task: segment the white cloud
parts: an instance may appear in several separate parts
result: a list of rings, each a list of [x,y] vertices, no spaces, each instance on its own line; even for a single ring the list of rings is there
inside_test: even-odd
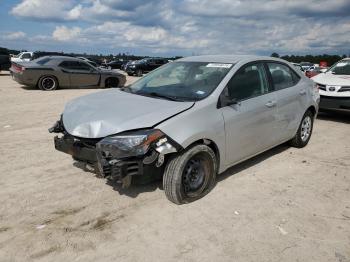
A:
[[[39,20],[52,20],[57,21],[70,20],[78,18],[77,14],[79,13],[79,6],[73,7],[73,0],[24,0],[14,7],[11,11],[12,14],[19,17],[34,19]]]
[[[69,27],[63,26],[57,26],[52,35],[53,39],[54,39],[58,41],[70,41],[76,39],[77,41],[81,33],[81,28],[77,27],[67,28]]]
[[[26,37],[26,33],[25,33],[21,31],[17,31],[19,32],[14,32],[6,34],[4,38],[7,40],[15,40],[24,39]]]
[[[256,0],[215,0],[152,0],[146,1],[140,0],[23,0],[12,9],[12,14],[29,19],[39,19],[55,23],[56,29],[47,37],[54,41],[59,41],[58,48],[63,42],[78,46],[93,47],[95,51],[102,47],[118,51],[118,48],[140,50],[151,52],[169,52],[181,54],[188,54],[193,52],[205,54],[224,53],[238,53],[245,54],[249,53],[268,54],[273,52],[286,53],[299,53],[348,52],[350,27],[348,17],[350,10],[350,0],[310,0],[306,6],[304,0],[287,0],[283,1],[269,0],[264,1]],[[75,21],[79,22],[79,28],[74,23]]]

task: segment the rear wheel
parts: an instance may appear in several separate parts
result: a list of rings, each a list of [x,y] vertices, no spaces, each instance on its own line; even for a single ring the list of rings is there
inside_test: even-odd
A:
[[[119,80],[116,78],[108,78],[107,80],[106,78],[105,87],[108,88],[117,88],[119,85]]]
[[[291,141],[290,139],[290,144],[295,147],[300,148],[305,147],[308,143],[311,137],[313,129],[314,114],[313,116],[313,114],[309,109],[304,115],[301,122],[297,132],[293,139]]]
[[[40,79],[38,83],[38,86],[41,90],[46,91],[52,91],[57,89],[58,87],[58,82],[56,78],[52,76],[44,76],[41,78]]]
[[[217,160],[215,154],[211,148],[205,145],[197,145],[171,159],[166,166],[163,181],[163,187],[166,195],[169,200],[176,204],[181,204],[188,203],[203,197],[212,189],[215,183],[217,168]]]

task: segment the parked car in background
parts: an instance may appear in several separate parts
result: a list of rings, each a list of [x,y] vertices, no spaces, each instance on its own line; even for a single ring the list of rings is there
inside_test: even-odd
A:
[[[168,199],[177,204],[187,203],[201,198],[211,190],[215,183],[217,173],[221,173],[231,166],[287,141],[292,145],[299,148],[306,146],[311,138],[314,119],[317,115],[319,95],[314,83],[286,61],[269,57],[245,56],[231,56],[200,56],[184,58],[168,64],[152,72],[125,88],[105,91],[77,98],[67,104],[60,120],[49,131],[59,134],[54,139],[56,149],[71,155],[74,159],[97,167],[101,175],[109,179],[121,182],[125,187],[130,185],[132,181],[149,177],[163,177],[163,188]]]
[[[320,103],[320,110],[350,110],[350,58],[346,58],[338,62],[334,65],[327,71],[325,73],[321,73],[311,79],[318,85],[321,98]]]
[[[11,57],[11,62],[16,62],[14,63],[21,62],[26,62],[37,59],[41,57],[48,56],[70,56],[69,54],[65,54],[61,52],[52,52],[40,51],[37,51],[33,52],[22,52],[15,56]]]
[[[120,87],[124,85],[126,81],[126,77],[122,74],[108,70],[103,70],[93,66],[87,62],[77,58],[62,56],[47,56],[29,62],[13,63],[10,69],[13,79],[19,83],[28,86],[34,86],[45,91],[51,91],[61,87],[99,87],[103,88],[114,87]]]
[[[145,73],[147,73],[163,65],[168,63],[168,60],[163,58],[144,58],[144,59],[137,61],[127,66],[125,72],[126,70],[127,74],[131,76],[132,75],[141,76]]]
[[[314,64],[309,62],[301,62],[300,65],[303,69],[305,71],[309,69],[309,67],[314,66]]]
[[[55,52],[39,51],[34,51],[31,60],[37,59],[41,57],[48,56],[66,56],[71,57],[71,55],[70,54],[66,54],[62,52]]]
[[[320,66],[320,72],[323,73],[327,71],[328,71],[329,67],[324,67]]]
[[[129,60],[127,61],[122,65],[121,69],[124,71],[126,71],[127,67],[135,63],[137,61],[133,60]]]
[[[321,73],[322,72],[320,67],[312,66],[308,68],[309,69],[305,71],[305,75],[310,78],[311,78]]]
[[[121,69],[122,65],[126,62],[122,60],[114,60],[112,61],[111,61],[107,63],[106,64],[105,66],[110,69]]]
[[[291,63],[294,67],[303,72],[304,72],[304,71],[303,67],[299,64],[297,63]]]
[[[23,62],[32,60],[33,54],[33,52],[23,52],[19,53],[19,54],[12,57],[11,58],[11,62]]]
[[[0,71],[5,70],[5,71],[9,70],[9,69],[11,65],[10,59],[10,55],[8,53],[4,52],[0,53]]]

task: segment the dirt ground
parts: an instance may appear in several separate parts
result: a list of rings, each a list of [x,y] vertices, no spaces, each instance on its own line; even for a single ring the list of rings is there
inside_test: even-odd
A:
[[[75,97],[100,91],[96,89],[85,90],[71,89],[43,92],[22,87],[11,79],[9,75],[2,73],[0,77],[0,240],[0,261],[202,261],[350,261],[350,116],[336,114],[319,116],[315,124],[313,137],[305,149],[296,149],[283,145],[232,168],[220,176],[216,187],[205,198],[187,205],[177,206],[167,200],[159,182],[144,186],[139,186],[123,191],[116,185],[107,185],[105,180],[74,166],[71,157],[55,150],[53,144],[53,135],[46,131],[59,117],[66,102]]]

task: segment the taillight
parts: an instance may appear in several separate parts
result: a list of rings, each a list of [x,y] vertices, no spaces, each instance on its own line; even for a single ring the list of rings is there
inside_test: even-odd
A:
[[[13,67],[11,68],[18,72],[23,72],[25,69],[26,68],[20,65],[14,64],[13,63],[11,67]]]

